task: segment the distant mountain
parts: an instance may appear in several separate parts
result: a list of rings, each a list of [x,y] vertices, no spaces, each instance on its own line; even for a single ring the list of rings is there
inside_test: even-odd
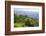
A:
[[[38,19],[39,17],[39,12],[35,12],[29,11],[31,12],[27,11],[15,11],[15,14],[19,16],[20,15],[26,16],[25,15],[29,17],[31,17],[35,19]]]

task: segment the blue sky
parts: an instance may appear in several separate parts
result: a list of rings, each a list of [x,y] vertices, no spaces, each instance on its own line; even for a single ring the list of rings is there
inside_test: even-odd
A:
[[[37,14],[35,13],[39,13],[39,9],[35,9],[31,8],[33,9],[29,8],[15,8],[15,10],[14,8],[15,14],[19,15],[23,14],[21,15],[30,15],[34,13]]]
[[[39,9],[35,9],[27,8],[16,8],[14,9],[15,13],[15,14],[20,15],[26,15],[30,17],[30,16],[38,18],[39,13]]]
[[[30,11],[34,12],[38,12],[39,10],[40,9],[36,9],[26,8],[16,8],[13,10],[18,11],[25,11],[32,12]]]

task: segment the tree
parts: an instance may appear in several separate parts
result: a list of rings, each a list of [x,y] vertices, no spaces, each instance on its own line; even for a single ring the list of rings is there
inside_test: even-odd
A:
[[[25,25],[31,27],[32,26],[33,28],[33,26],[28,18],[27,21],[26,20]]]
[[[27,17],[27,15],[24,16]]]

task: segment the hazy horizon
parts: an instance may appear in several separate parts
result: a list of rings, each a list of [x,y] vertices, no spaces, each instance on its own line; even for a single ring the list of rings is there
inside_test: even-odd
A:
[[[38,12],[39,10],[40,9],[36,9],[26,8],[14,8],[15,11],[26,11],[30,12],[30,11],[34,12]]]
[[[39,10],[38,9],[34,9],[28,8],[15,8],[14,11],[15,13],[20,14],[25,14],[36,13],[40,13],[38,12]]]
[[[14,11],[15,14],[19,16],[19,15],[23,15],[23,16],[27,15],[28,17],[39,18],[39,11],[40,10],[36,9],[37,10],[33,9],[32,10],[28,8],[15,8]],[[34,12],[34,10],[35,10],[35,11]]]

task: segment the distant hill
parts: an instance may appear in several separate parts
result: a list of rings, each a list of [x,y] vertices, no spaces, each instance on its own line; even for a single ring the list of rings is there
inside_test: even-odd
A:
[[[16,11],[15,14],[19,16],[20,15],[26,16],[25,15],[28,17],[31,17],[35,19],[38,19],[39,17],[39,12],[35,12],[29,11],[31,12],[27,11]]]

